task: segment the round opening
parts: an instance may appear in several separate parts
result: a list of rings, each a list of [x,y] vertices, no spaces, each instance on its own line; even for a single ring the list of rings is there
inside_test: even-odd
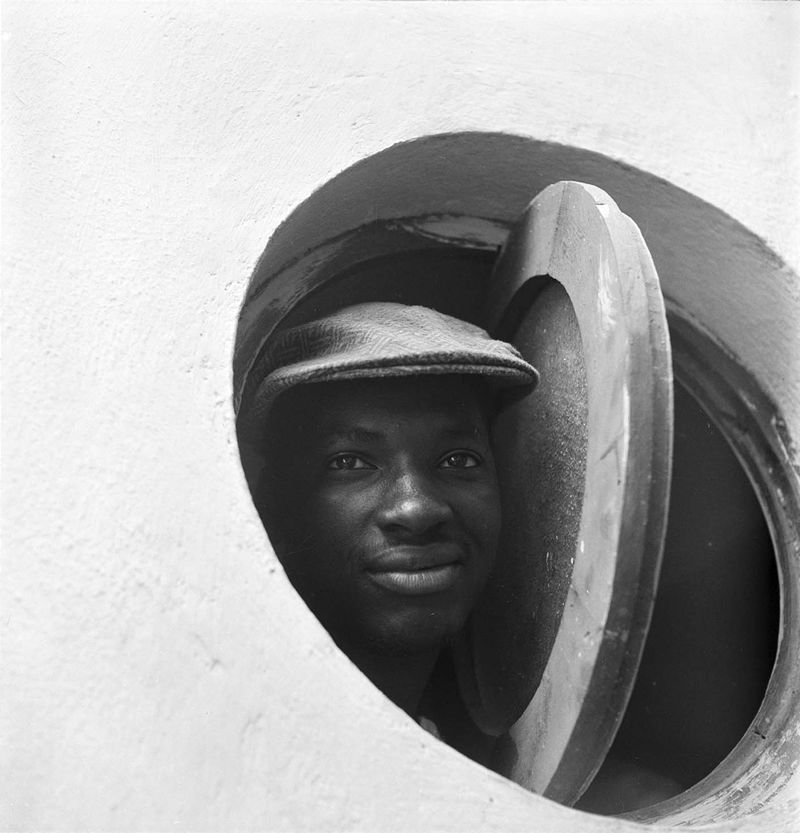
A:
[[[779,416],[756,382],[674,303],[669,321],[675,360],[675,470],[664,563],[651,626],[635,688],[610,754],[578,806],[599,813],[627,813],[631,818],[699,823],[721,817],[713,798],[729,794],[724,817],[737,817],[776,784],[752,763],[766,755],[789,776],[790,747],[781,740],[797,704],[787,695],[798,637],[788,624],[798,617],[796,564],[792,558],[799,502]],[[336,306],[372,299],[414,301],[481,324],[486,285],[509,223],[542,184],[567,175],[595,182],[617,196],[624,211],[640,220],[630,205],[643,200],[641,214],[649,214],[645,194],[654,181],[662,193],[672,187],[588,153],[532,143],[511,136],[505,148],[521,164],[516,172],[492,161],[503,144],[497,137],[472,137],[430,177],[424,175],[449,137],[436,137],[386,152],[346,171],[303,205],[276,234],[257,268],[240,320],[234,369],[237,404],[247,400],[247,372],[265,339],[278,327],[319,315]],[[666,290],[671,281],[685,304],[674,274],[688,275],[695,250],[677,268],[671,244],[668,224],[656,222],[647,235]],[[384,282],[364,281],[369,262],[383,258]],[[709,274],[724,273],[729,241],[715,241],[721,252]],[[699,201],[673,189],[689,205],[683,216],[699,212]],[[413,186],[400,172],[415,164],[419,179]],[[328,212],[332,202],[342,198],[346,209],[334,216]],[[384,203],[375,202],[374,181],[383,183]],[[241,447],[244,470],[250,472],[249,449]],[[714,246],[702,245],[705,257],[714,262]]]

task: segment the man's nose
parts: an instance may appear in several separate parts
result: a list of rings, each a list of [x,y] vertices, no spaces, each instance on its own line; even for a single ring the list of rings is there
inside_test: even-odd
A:
[[[378,514],[378,522],[385,531],[402,534],[419,535],[428,533],[447,523],[453,516],[452,508],[430,476],[418,471],[406,470],[393,480],[385,492]]]

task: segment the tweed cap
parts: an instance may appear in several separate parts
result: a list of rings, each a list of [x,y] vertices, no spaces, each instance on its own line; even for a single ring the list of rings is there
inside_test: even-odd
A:
[[[328,316],[280,332],[269,344],[251,371],[251,380],[256,382],[255,391],[244,422],[252,426],[262,424],[277,396],[295,385],[319,382],[425,375],[464,374],[481,376],[496,387],[533,386],[538,380],[538,373],[511,344],[493,339],[481,328],[426,307],[384,302],[372,302],[346,307]]]

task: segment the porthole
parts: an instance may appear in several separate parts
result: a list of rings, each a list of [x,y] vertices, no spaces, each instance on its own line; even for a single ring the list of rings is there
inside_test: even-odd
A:
[[[799,516],[797,482],[784,447],[785,433],[778,413],[754,381],[679,305],[671,305],[669,321],[675,356],[676,392],[676,474],[666,556],[650,634],[635,688],[609,759],[579,805],[595,812],[625,813],[636,819],[694,822],[734,816],[751,808],[788,778],[792,752],[786,729],[795,718],[796,703],[786,697],[795,671],[790,660],[798,654],[796,621],[798,616],[797,520]],[[235,366],[237,399],[247,400],[247,367],[270,330],[319,315],[337,306],[362,300],[387,299],[427,304],[468,320],[482,322],[484,300],[498,248],[506,236],[508,217],[434,212],[409,215],[359,225],[279,264],[265,257],[242,313]],[[682,595],[683,570],[698,563],[689,554],[709,555],[706,570],[719,571],[724,556],[723,537],[734,523],[747,524],[756,544],[728,556],[736,561],[735,581],[713,583],[716,608],[734,614],[726,624],[706,610],[707,622],[719,627],[721,641],[714,642],[713,627],[706,627],[704,646],[692,642],[695,665],[711,652],[726,653],[726,639],[749,618],[759,620],[750,633],[746,659],[732,657],[723,683],[741,695],[729,710],[711,684],[693,698],[683,697],[683,718],[674,711],[671,720],[702,720],[702,711],[720,705],[716,730],[705,721],[708,736],[690,763],[691,750],[661,747],[658,756],[662,772],[645,759],[655,745],[645,736],[656,706],[652,693],[671,673],[664,647],[692,599]],[[592,798],[605,779],[616,777],[613,760],[626,757],[643,771],[659,774],[654,791],[603,806]],[[686,494],[687,484],[714,476],[723,481],[730,495],[704,507]],[[252,473],[257,450],[241,447],[245,472]],[[701,520],[685,521],[681,515],[685,508],[706,510]],[[297,236],[315,212],[306,206],[293,233]],[[657,726],[665,741],[681,738],[663,721]],[[746,590],[750,595],[746,605],[735,595]],[[287,229],[278,242],[284,248]]]

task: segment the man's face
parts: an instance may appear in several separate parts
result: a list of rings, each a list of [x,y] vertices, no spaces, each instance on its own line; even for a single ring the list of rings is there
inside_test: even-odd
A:
[[[288,575],[311,609],[342,646],[398,654],[441,647],[460,631],[485,583],[494,560],[500,525],[500,505],[495,468],[484,414],[473,384],[457,376],[336,382],[303,386],[283,396],[274,430],[283,432],[273,484],[273,512],[269,530]]]

